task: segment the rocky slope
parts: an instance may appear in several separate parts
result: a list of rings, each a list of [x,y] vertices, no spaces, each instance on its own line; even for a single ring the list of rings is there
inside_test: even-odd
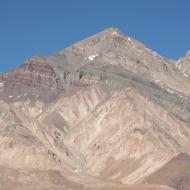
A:
[[[170,186],[176,188],[174,189],[179,189],[188,190],[190,186],[190,174],[189,170],[190,164],[190,158],[188,154],[180,154],[172,159],[165,165],[160,169],[151,175],[146,179],[146,182],[151,183],[158,184],[162,184]]]
[[[0,189],[94,189],[161,190],[189,190],[189,175],[188,171],[190,146],[190,80],[188,72],[189,54],[178,61],[170,61],[152,51],[136,40],[124,34],[117,29],[109,28],[76,44],[48,57],[37,56],[28,60],[14,72],[0,74]]]
[[[189,77],[190,75],[190,63],[189,65],[190,61],[190,51],[188,51],[186,55],[184,55],[186,56],[180,59],[176,62],[176,67],[183,73],[185,77]]]

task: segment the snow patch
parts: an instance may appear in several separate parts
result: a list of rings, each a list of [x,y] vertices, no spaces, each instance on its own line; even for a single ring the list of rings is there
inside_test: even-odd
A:
[[[96,57],[100,54],[93,54],[95,55],[91,55],[87,58],[89,58],[89,60],[93,61],[95,57]]]
[[[184,73],[184,76],[187,77],[188,77],[188,74]]]
[[[1,82],[0,85],[0,87],[4,86],[4,82]]]
[[[176,66],[180,71],[182,66],[182,65],[178,62]]]
[[[167,90],[170,94],[174,94],[174,92],[172,90],[168,89]]]
[[[151,50],[148,48],[145,49],[150,52]]]
[[[111,33],[113,34],[111,35],[119,35],[116,31]]]
[[[160,83],[162,81],[160,80],[155,80],[156,83]]]
[[[160,85],[161,88],[164,88],[164,85],[161,80],[155,80],[156,83]]]
[[[14,96],[10,95],[9,98],[12,98]]]

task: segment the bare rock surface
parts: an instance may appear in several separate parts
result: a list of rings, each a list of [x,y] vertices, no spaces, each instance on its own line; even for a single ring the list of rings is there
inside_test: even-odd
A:
[[[0,189],[4,190],[49,189],[114,190],[189,190],[189,185],[190,123],[190,98],[189,53],[183,58],[177,61],[171,61],[161,56],[136,40],[124,34],[119,29],[109,28],[48,57],[36,56],[28,60],[15,71],[0,74]]]

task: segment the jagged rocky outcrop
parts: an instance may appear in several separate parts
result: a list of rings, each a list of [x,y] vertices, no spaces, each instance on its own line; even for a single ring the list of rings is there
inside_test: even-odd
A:
[[[33,189],[37,183],[36,189],[118,189],[141,190],[149,189],[166,190],[187,190],[189,186],[189,174],[183,169],[188,165],[190,149],[190,79],[188,75],[189,54],[177,62],[166,59],[134,39],[124,34],[119,29],[109,28],[48,57],[38,56],[31,58],[14,71],[0,75],[0,183],[0,189]],[[27,180],[23,173],[27,175]],[[167,172],[167,176],[163,175]]]
[[[184,55],[186,56],[180,59],[176,62],[176,67],[183,73],[185,77],[189,77],[190,75],[190,51],[188,51],[186,55]]]
[[[2,99],[6,100],[7,101],[16,101],[25,100],[28,98],[34,101],[39,100],[43,101],[48,103],[49,102],[59,97],[59,94],[62,93],[63,89],[61,89],[57,81],[56,75],[53,69],[47,62],[45,57],[39,56],[34,57],[34,58],[27,60],[27,62],[14,71],[5,75],[4,78],[4,90],[1,94]]]

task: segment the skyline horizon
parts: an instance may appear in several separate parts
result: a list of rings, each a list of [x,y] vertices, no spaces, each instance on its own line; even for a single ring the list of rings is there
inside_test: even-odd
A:
[[[145,44],[140,41],[141,40],[136,39],[132,36],[127,35],[123,30],[118,27],[110,26],[111,27],[107,27],[93,34],[91,34],[85,37],[85,38],[75,42],[72,44],[68,45],[68,46],[63,48],[63,49],[58,50],[47,55],[43,54],[43,52],[39,52],[39,53],[27,58],[24,61],[23,59],[23,63],[17,65],[16,68],[11,69],[13,70],[5,71],[0,71],[0,73],[4,73],[13,71],[22,65],[29,59],[33,58],[34,57],[40,56],[47,57],[57,53],[74,45],[79,42],[86,40],[86,39],[91,37],[99,33],[112,28],[114,29],[118,29],[120,31],[125,35],[134,39],[141,43],[147,48],[148,48],[153,51],[160,55],[161,56],[169,60],[176,61],[177,61],[182,58],[186,56],[188,53],[189,51],[190,53],[190,47],[185,53],[185,54],[180,56],[179,58],[175,59],[169,58],[165,56],[164,56],[158,52],[156,50],[152,49]]]
[[[188,0],[168,0],[170,1],[161,0],[158,2],[153,2],[149,0],[140,1],[136,0],[120,0],[116,2],[105,0],[90,1],[86,0],[76,1],[72,0],[68,1],[54,0],[56,1],[47,0],[45,4],[36,0],[33,1],[19,0],[17,2],[9,0],[2,0],[0,3],[0,21],[1,25],[0,46],[0,58],[1,62],[0,67],[0,72],[6,72],[14,70],[28,59],[39,54],[46,56],[50,55],[66,48],[99,32],[111,27],[118,28],[124,33],[142,43],[147,47],[162,56],[168,59],[177,60],[185,56],[190,49],[190,26],[187,24],[190,17],[190,13],[188,10],[190,3]]]

